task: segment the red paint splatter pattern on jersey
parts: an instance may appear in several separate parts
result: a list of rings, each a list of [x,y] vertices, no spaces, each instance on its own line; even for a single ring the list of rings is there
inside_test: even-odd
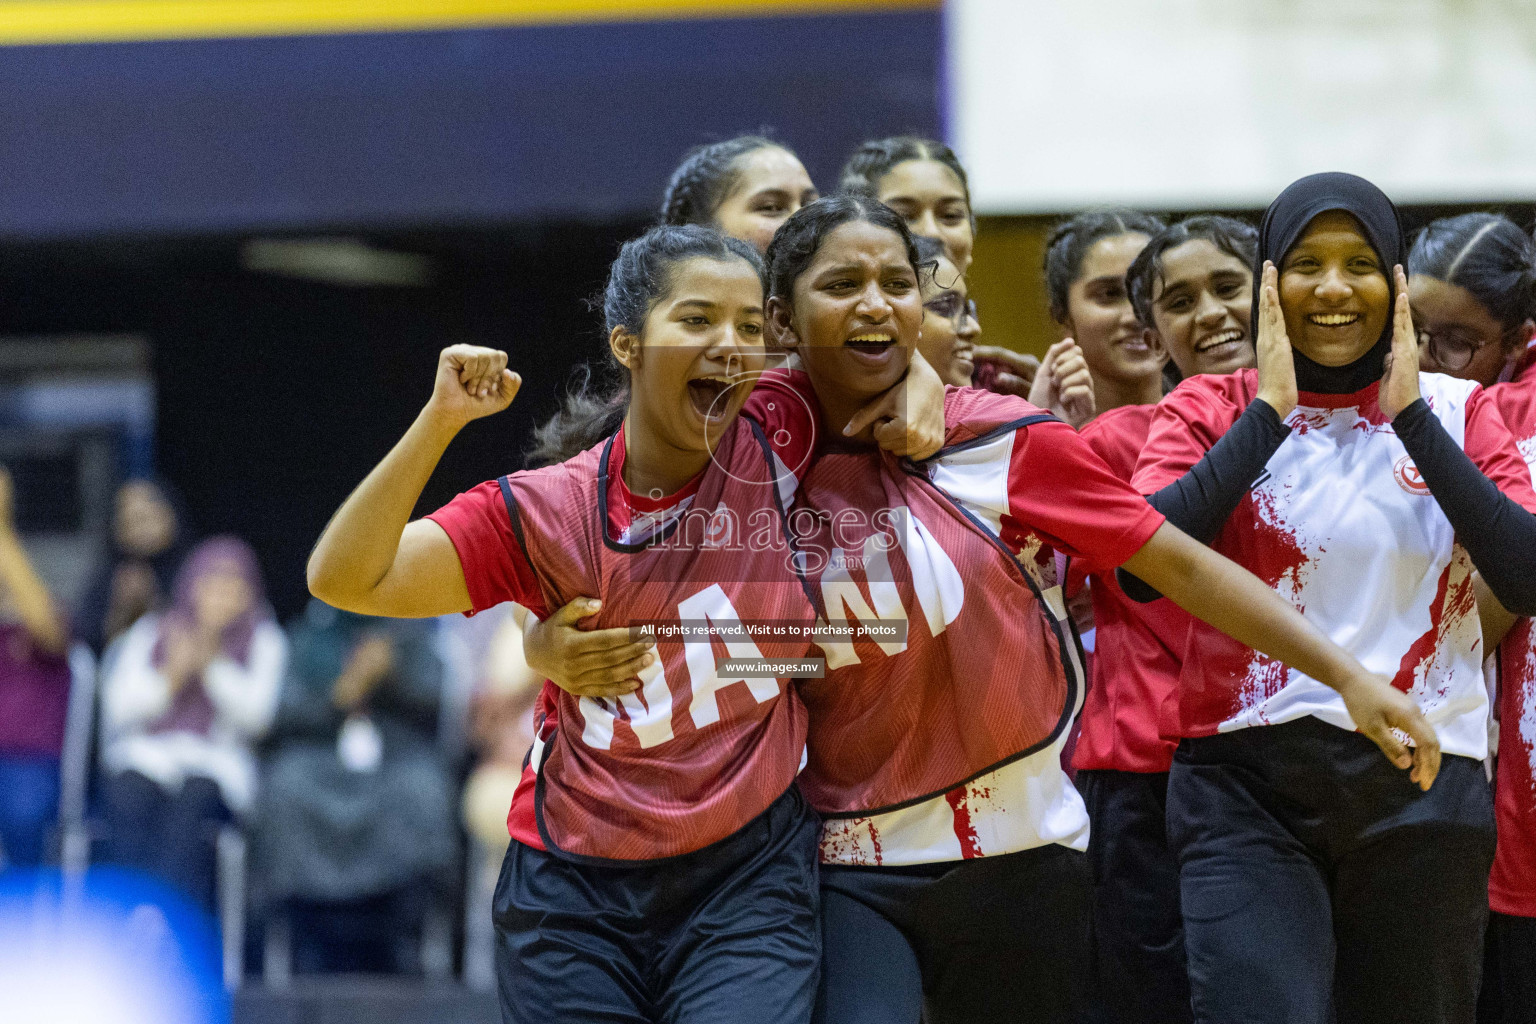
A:
[[[1498,913],[1536,918],[1536,623],[1524,617],[1508,633],[1497,651],[1498,679],[1499,738],[1495,796],[1498,843],[1489,885],[1490,905]],[[1529,359],[1521,367],[1525,372],[1512,382],[1489,389],[1536,483],[1536,374]]]
[[[980,843],[971,814],[966,786],[961,786],[947,792],[945,796],[954,816],[954,828],[963,859],[973,859],[982,856]]]
[[[1307,610],[1302,595],[1306,576],[1311,560],[1299,541],[1296,527],[1286,522],[1277,505],[1275,491],[1256,488],[1252,493],[1252,527],[1256,538],[1254,550],[1259,556],[1248,568],[1261,580],[1279,593],[1303,613]],[[1258,707],[1285,686],[1289,678],[1289,670],[1284,664],[1257,651],[1252,651],[1239,700],[1239,709]],[[1305,417],[1297,417],[1299,423],[1307,422]]]

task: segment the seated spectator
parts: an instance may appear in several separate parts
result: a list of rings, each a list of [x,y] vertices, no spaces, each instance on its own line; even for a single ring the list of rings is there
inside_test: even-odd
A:
[[[436,742],[443,667],[433,648],[431,622],[371,618],[340,611],[315,599],[290,630],[292,654],[272,735],[255,841],[260,903],[291,913],[295,971],[412,971],[417,934],[434,887],[454,884],[459,846],[452,816],[453,786]]]
[[[10,474],[0,466],[0,853],[4,866],[31,867],[42,862],[47,838],[57,819],[60,791],[60,761],[71,678],[65,654],[68,634],[50,594],[32,566],[14,529],[14,494]]]
[[[112,530],[112,548],[84,595],[77,618],[80,636],[98,654],[146,613],[161,609],[170,591],[174,575],[186,550],[176,504],[165,484],[152,479],[138,478],[122,483],[116,494]]]
[[[478,759],[465,785],[462,803],[463,819],[467,832],[488,850],[498,854],[510,843],[506,818],[534,736],[533,712],[543,678],[528,667],[523,654],[521,618],[528,613],[519,607],[517,616],[507,615],[490,642],[481,674],[481,684],[471,703],[470,734]]]
[[[211,909],[215,899],[214,842],[219,826],[251,808],[256,784],[255,742],[266,732],[275,710],[288,644],[264,599],[259,567],[249,546],[234,537],[211,538],[194,548],[176,576],[171,607],[164,614],[150,613],[125,632],[107,658],[102,697],[108,860],[160,875]]]

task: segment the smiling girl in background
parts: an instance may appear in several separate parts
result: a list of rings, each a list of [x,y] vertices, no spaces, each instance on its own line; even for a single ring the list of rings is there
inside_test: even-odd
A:
[[[1093,932],[1094,992],[1111,1020],[1124,1024],[1171,1024],[1191,1017],[1178,885],[1178,865],[1168,847],[1165,808],[1174,743],[1160,735],[1158,714],[1176,687],[1191,616],[1167,600],[1142,605],[1127,598],[1111,573],[1090,577],[1095,632],[1092,680],[1081,717],[1081,733],[1074,752],[1075,780],[1092,820],[1089,856],[1094,878]],[[1125,280],[1139,322],[1157,332],[1181,374],[1228,373],[1255,363],[1250,327],[1253,258],[1258,234],[1250,224],[1219,216],[1195,216],[1158,232],[1132,263]],[[1104,412],[1082,429],[1082,437],[1119,478],[1130,483],[1157,406],[1133,403]]]
[[[794,211],[817,198],[817,189],[797,156],[786,146],[762,136],[746,135],[724,141],[700,146],[690,151],[673,173],[663,197],[660,223],[673,226],[698,225],[713,227],[725,235],[745,241],[764,253],[775,231]]]
[[[1051,314],[1064,338],[1050,349],[1042,365],[1042,371],[1068,350],[1069,341],[1081,349],[1094,383],[1096,413],[1101,413],[1123,405],[1156,403],[1162,394],[1161,370],[1168,357],[1159,340],[1138,321],[1126,293],[1125,275],[1134,258],[1165,225],[1154,217],[1126,208],[1086,212],[1058,226],[1049,239],[1044,269]]]

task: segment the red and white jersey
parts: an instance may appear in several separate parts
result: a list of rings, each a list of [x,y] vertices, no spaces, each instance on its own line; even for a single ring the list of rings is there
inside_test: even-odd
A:
[[[1303,394],[1287,422],[1292,428],[1212,545],[1263,580],[1369,670],[1389,676],[1396,686],[1413,696],[1435,728],[1444,752],[1482,759],[1487,753],[1487,700],[1470,560],[1377,402],[1377,383],[1351,395]],[[1191,626],[1178,688],[1163,717],[1164,732],[1172,736],[1200,736],[1314,716],[1350,731],[1356,728],[1335,691],[1196,620]],[[1231,375],[1191,377],[1160,403],[1133,482],[1142,493],[1153,493],[1184,475],[1238,418],[1257,393],[1257,371],[1248,368]],[[1536,509],[1528,473],[1495,405],[1477,384],[1437,374],[1420,374],[1421,392],[1449,434],[1499,487],[1525,508]]]
[[[806,710],[787,678],[720,675],[723,658],[781,659],[805,656],[814,610],[784,531],[779,469],[760,430],[740,419],[721,438],[710,466],[683,491],[649,510],[622,486],[623,433],[562,464],[503,477],[467,492],[431,516],[448,533],[458,552],[475,611],[512,599],[541,616],[581,595],[604,600],[594,628],[653,624],[660,661],[641,672],[642,690],[615,701],[577,697],[547,684],[538,701],[543,717],[525,782],[514,799],[508,827],[520,841],[534,824],[539,845],[570,857],[609,860],[657,859],[694,851],[724,838],[751,821],[792,784],[804,750]]]
[[[1081,848],[1087,841],[1087,813],[1060,766],[1060,751],[1081,691],[1079,654],[1055,575],[1055,550],[1111,567],[1134,554],[1161,524],[1163,518],[1105,468],[1068,427],[1020,400],[969,389],[948,390],[946,448],[915,475],[900,462],[874,450],[825,449],[804,477],[792,521],[830,624],[906,620],[904,641],[827,644],[828,677],[800,683],[812,718],[807,763],[800,784],[824,816],[822,862],[892,866],[1002,854],[1056,841]],[[777,382],[791,391],[810,387],[801,374]],[[794,521],[803,511],[822,527],[807,532]],[[886,517],[871,522],[853,513],[872,508]]]
[[[1126,597],[1112,572],[1092,575],[1090,583],[1096,636],[1088,690],[1080,718],[1080,734],[1072,757],[1075,769],[1157,773],[1169,771],[1176,743],[1160,734],[1159,719],[1162,706],[1177,684],[1192,616],[1166,598],[1143,604]],[[1104,412],[1081,429],[1081,437],[1118,477],[1129,484],[1156,409],[1154,404],[1121,406]]]
[[[1490,907],[1499,913],[1536,918],[1536,629],[1531,618],[1520,618],[1498,648],[1499,718],[1498,760],[1495,793],[1498,844],[1489,884]],[[1536,482],[1536,372],[1528,372],[1513,382],[1490,387],[1488,395],[1496,402]]]

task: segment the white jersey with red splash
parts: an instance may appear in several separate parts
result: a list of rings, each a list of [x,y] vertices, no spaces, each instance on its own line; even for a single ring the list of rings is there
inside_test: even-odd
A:
[[[1487,755],[1488,700],[1481,670],[1483,651],[1469,556],[1378,405],[1376,384],[1352,395],[1304,395],[1287,421],[1292,430],[1218,535],[1213,547],[1253,572],[1362,663],[1414,697],[1436,730],[1444,752],[1482,759]],[[1356,728],[1337,693],[1328,686],[1253,650],[1199,621],[1193,622],[1186,648],[1176,707],[1164,716],[1164,733],[1192,737],[1290,721],[1310,715],[1347,730]],[[1257,392],[1256,372],[1245,370],[1228,376],[1190,378],[1162,402],[1136,469],[1135,487],[1151,494],[1182,476],[1233,423]],[[1421,391],[1444,428],[1491,479],[1526,508],[1535,504],[1527,475],[1494,404],[1477,384],[1436,374],[1421,374]]]
[[[1060,764],[1068,734],[1064,733],[1051,746],[932,799],[900,810],[869,816],[823,822],[820,860],[831,865],[893,866],[950,861],[1005,854],[1056,843],[1078,850],[1088,849],[1089,822],[1084,803]]]

